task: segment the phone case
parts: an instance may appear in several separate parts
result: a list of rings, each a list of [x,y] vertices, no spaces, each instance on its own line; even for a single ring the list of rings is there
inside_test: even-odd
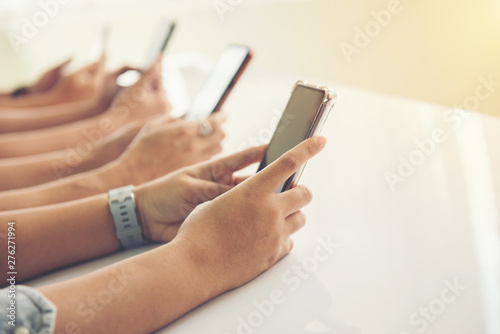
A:
[[[292,95],[296,88],[300,85],[324,91],[324,99],[312,123],[308,130],[306,137],[304,140],[316,135],[320,134],[323,127],[329,114],[335,103],[337,96],[336,92],[332,89],[326,86],[321,86],[312,84],[302,80],[296,82],[291,92]],[[275,191],[278,193],[288,190],[294,187],[298,182],[306,165],[304,165],[294,174],[281,186]]]

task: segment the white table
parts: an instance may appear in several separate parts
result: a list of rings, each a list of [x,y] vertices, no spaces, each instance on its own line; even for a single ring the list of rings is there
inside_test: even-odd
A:
[[[324,152],[309,163],[300,181],[312,188],[314,201],[304,210],[308,218],[307,226],[295,235],[295,247],[291,254],[250,283],[204,304],[159,332],[172,334],[201,333],[237,334],[242,333],[326,333],[411,334],[416,333],[463,334],[500,334],[500,233],[498,216],[500,183],[500,155],[496,144],[500,142],[500,120],[472,113],[446,114],[454,111],[434,105],[373,93],[329,82],[338,93],[338,101],[323,131],[329,142]],[[256,142],[268,141],[296,78],[249,72],[238,84],[226,106],[229,112],[225,153],[230,153]],[[113,255],[46,275],[31,282],[34,287],[60,281],[88,272],[149,249],[145,248]],[[420,165],[406,171],[407,175],[391,189],[384,175],[387,171],[397,172],[400,156]],[[416,140],[429,139],[440,128],[442,132],[436,147],[426,146],[429,155],[417,152]],[[445,121],[444,115],[454,117],[453,122]]]

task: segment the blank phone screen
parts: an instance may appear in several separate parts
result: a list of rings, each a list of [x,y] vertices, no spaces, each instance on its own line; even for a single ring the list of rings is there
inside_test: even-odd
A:
[[[259,171],[280,157],[280,156],[306,139],[309,131],[316,115],[321,106],[325,96],[325,91],[306,86],[298,85],[291,96],[274,133],[260,166]]]
[[[143,63],[143,70],[149,69],[160,54],[160,53],[164,51],[173,32],[175,27],[174,23],[166,20],[159,22],[159,23],[154,32],[150,46]]]
[[[249,53],[249,48],[242,46],[232,45],[223,52],[200,91],[195,97],[189,111],[186,116],[186,119],[198,120],[207,118],[214,111],[230,85],[232,81],[247,58]]]

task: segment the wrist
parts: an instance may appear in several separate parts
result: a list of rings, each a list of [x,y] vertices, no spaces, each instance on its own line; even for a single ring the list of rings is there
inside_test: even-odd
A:
[[[148,189],[147,184],[137,185],[139,186],[134,187],[134,191],[136,202],[136,212],[137,218],[142,228],[144,238],[147,242],[156,241],[152,239],[149,221],[148,216],[149,208],[147,208],[146,200],[147,196]]]
[[[113,161],[92,171],[91,171],[95,176],[95,182],[97,187],[103,192],[107,192],[112,189],[123,187],[132,184],[137,184],[129,177],[129,173],[119,161]]]
[[[180,249],[187,264],[188,263],[192,266],[195,274],[198,273],[203,279],[203,284],[206,286],[204,292],[210,299],[229,290],[228,286],[226,283],[227,276],[231,276],[231,273],[225,273],[223,261],[219,256],[215,256],[208,248],[201,249],[199,244],[196,244],[195,240],[188,238],[178,236],[169,244],[173,244]]]
[[[82,156],[81,160],[73,169],[73,173],[71,174],[76,174],[96,169],[102,166],[106,163],[103,158],[105,158],[101,151],[100,147],[92,149],[87,155]]]

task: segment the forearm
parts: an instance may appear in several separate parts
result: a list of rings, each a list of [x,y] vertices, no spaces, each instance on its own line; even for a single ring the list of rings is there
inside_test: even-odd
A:
[[[14,221],[16,248],[16,265],[18,276],[21,281],[57,268],[107,254],[119,249],[119,242],[115,235],[115,231],[113,219],[108,207],[107,194],[102,194],[93,197],[71,202],[27,210],[21,210],[0,212],[0,220],[2,224],[0,228],[1,233],[7,233],[7,221]],[[7,272],[1,272],[3,279]],[[7,255],[1,261],[6,261]],[[6,280],[2,279],[2,286]],[[6,252],[6,247],[1,252]]]
[[[209,273],[194,265],[177,242],[173,242],[140,255],[115,264],[91,274],[76,279],[43,288],[39,290],[58,307],[56,332],[63,331],[70,325],[82,329],[81,333],[149,333],[166,325],[217,294],[210,285]],[[104,291],[110,295],[111,302],[104,307],[99,301]],[[146,311],[138,312],[137,305],[142,305]]]
[[[55,104],[58,102],[58,96],[51,91],[43,92],[29,94],[18,96],[14,98],[11,96],[6,96],[0,100],[0,106],[3,108],[25,108],[40,107]]]
[[[0,159],[0,175],[3,175],[0,179],[0,191],[23,188],[37,185],[57,179],[56,171],[52,167],[52,163],[54,162],[56,166],[60,166],[60,170],[65,170],[67,165],[64,158],[64,151],[57,152],[25,157],[5,159]]]
[[[94,116],[100,113],[105,109],[102,103],[88,100],[89,101],[74,102],[47,107],[11,110],[0,110],[0,132],[4,133],[34,130],[70,123]]]
[[[111,189],[134,183],[128,177],[126,171],[122,171],[120,166],[117,162],[113,162],[89,172],[82,173],[58,180],[31,187],[0,192],[0,211],[12,210],[37,207],[41,206],[70,201],[106,192]]]
[[[70,148],[70,149],[59,151],[35,155],[15,158],[0,159],[0,186],[1,191],[30,187],[49,182],[95,169],[96,169],[116,159],[124,150],[98,148],[90,152]]]
[[[87,119],[67,124],[31,131],[0,135],[0,158],[18,157],[23,156],[56,151],[71,147],[76,147],[81,146],[85,150],[90,146],[99,144],[105,136],[111,133],[126,123],[126,119],[120,119],[116,117],[111,117],[108,112],[100,115]]]

